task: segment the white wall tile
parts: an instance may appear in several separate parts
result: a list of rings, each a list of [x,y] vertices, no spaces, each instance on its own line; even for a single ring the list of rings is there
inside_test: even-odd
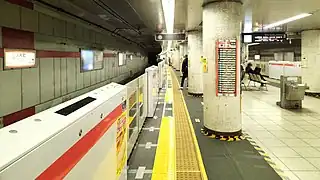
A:
[[[40,13],[39,14],[39,32],[47,35],[53,35],[53,28],[54,24],[53,22],[53,18],[47,15]]]
[[[38,12],[27,8],[21,7],[21,29],[24,30],[34,32],[38,32]]]
[[[77,90],[82,89],[84,86],[84,80],[83,73],[80,72],[80,59],[77,59],[76,62],[76,70],[77,84],[76,82],[77,86]]]
[[[59,37],[65,37],[66,31],[65,33],[66,28],[65,25],[66,27],[66,22],[59,19],[54,18],[53,21],[54,25],[53,29],[54,27],[54,36]]]
[[[101,77],[101,81],[105,81],[106,79],[106,72],[107,66],[106,68],[105,59],[103,63],[104,63],[104,64],[103,68],[100,73]]]
[[[60,72],[61,68],[61,58],[54,58],[54,78],[55,76],[54,83],[54,92],[55,98],[60,97],[61,95],[61,70]]]
[[[54,98],[54,79],[53,62],[53,58],[40,58],[39,62],[40,66],[40,84],[41,102],[45,102]]]
[[[22,70],[22,109],[28,108],[40,103],[40,85],[39,70],[39,66],[35,68],[23,69]],[[37,59],[38,61],[40,60],[38,59]]]
[[[84,79],[84,87],[88,87],[92,84],[90,83],[91,81],[91,73],[89,72],[85,72],[83,73]]]
[[[18,29],[20,29],[20,7],[16,5],[6,2],[2,2],[0,6],[0,25],[6,27]]]
[[[69,58],[65,59],[67,60],[67,93],[70,93],[76,90],[76,80],[77,82],[76,75],[76,59],[74,58]]]
[[[97,70],[96,73],[96,79],[97,83],[100,83],[101,81],[101,70]]]
[[[91,83],[89,84],[93,85],[97,83],[96,76],[96,71],[92,71],[90,72],[91,76]]]
[[[67,92],[67,65],[66,58],[61,58],[61,70],[60,68],[61,76],[61,95],[65,95]]]
[[[21,108],[21,70],[8,70],[4,71],[0,71],[0,81],[1,82],[0,87],[0,117],[20,110]]]
[[[69,38],[73,39],[77,36],[75,35],[76,29],[76,25],[72,23],[68,22],[67,21],[66,30],[66,37]]]

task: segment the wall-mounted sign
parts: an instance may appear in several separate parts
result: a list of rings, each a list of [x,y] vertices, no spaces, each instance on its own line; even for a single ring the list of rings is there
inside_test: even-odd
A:
[[[255,32],[253,33],[242,33],[242,42],[247,43],[277,43],[286,42],[287,40],[287,35],[283,32]]]
[[[203,72],[203,73],[207,73],[208,71],[208,66],[207,59],[204,57],[202,55],[200,61],[202,62]]]
[[[82,49],[80,50],[81,58],[81,72],[84,72],[94,70],[102,69],[103,67],[103,51],[99,51],[89,50]]]
[[[4,69],[8,69],[25,68],[35,67],[36,65],[36,52],[35,50],[31,50],[13,49],[4,49]]]
[[[237,51],[238,45],[237,47],[237,42],[234,38],[230,40],[218,40],[216,43],[216,95],[219,96],[236,96],[237,88]]]
[[[155,35],[155,40],[158,41],[168,41],[172,40],[181,41],[186,40],[186,34],[184,33],[177,33],[169,34],[163,33],[159,33]]]

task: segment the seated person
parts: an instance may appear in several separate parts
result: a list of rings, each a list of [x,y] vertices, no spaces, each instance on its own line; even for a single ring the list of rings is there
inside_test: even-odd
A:
[[[246,68],[245,71],[246,73],[251,74],[252,73],[253,74],[254,73],[252,68],[252,64],[250,63],[248,63]]]
[[[266,81],[262,75],[261,74],[261,68],[259,67],[255,67],[254,71],[252,72],[255,74],[260,76],[263,81]]]

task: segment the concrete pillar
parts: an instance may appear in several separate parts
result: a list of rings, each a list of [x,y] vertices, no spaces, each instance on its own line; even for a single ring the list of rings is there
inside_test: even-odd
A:
[[[310,89],[306,91],[319,93],[320,91],[320,82],[318,78],[320,75],[319,66],[320,68],[320,30],[310,30],[306,31],[303,31],[301,35],[301,53],[302,75],[302,80],[304,84],[305,82]]]
[[[203,71],[201,59],[202,53],[202,32],[200,31],[193,31],[188,33],[188,47],[189,51],[188,58],[189,63],[188,70],[188,93],[195,95],[202,95],[203,93]]]
[[[242,130],[240,98],[240,81],[239,83],[240,75],[240,38],[242,14],[242,4],[241,0],[235,0],[231,1],[225,0],[212,0],[203,4],[203,46],[204,56],[207,60],[208,64],[208,72],[203,74],[204,86],[204,94],[203,98],[204,104],[204,133],[206,133],[223,136],[235,136],[240,135]],[[226,95],[217,94],[217,85],[218,75],[217,68],[227,65],[224,62],[218,66],[216,66],[217,55],[216,48],[216,44],[218,40],[228,40],[231,39],[237,39],[237,48],[236,53],[232,53],[237,57],[237,60],[227,60],[232,63],[232,68],[227,68],[228,72],[228,76],[224,76],[223,79],[227,79],[233,73],[234,80],[229,87],[233,87],[236,91],[228,96]],[[231,80],[226,83],[222,82],[222,87],[225,88]],[[238,72],[234,72],[234,68],[238,68]],[[219,76],[219,77],[223,77],[223,72]]]

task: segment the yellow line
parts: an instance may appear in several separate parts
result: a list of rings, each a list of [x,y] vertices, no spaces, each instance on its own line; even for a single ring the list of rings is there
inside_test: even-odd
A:
[[[162,117],[158,141],[158,145],[156,151],[155,159],[154,163],[152,176],[152,180],[175,180],[176,178],[176,154],[175,129],[175,122],[173,117]],[[168,91],[172,91],[172,88],[166,90],[166,95],[171,92]]]
[[[208,180],[208,178],[205,169],[201,154],[201,153],[196,136],[194,130],[190,116],[184,97],[184,95],[180,92],[181,94],[184,106],[185,109],[187,114],[189,126],[191,130],[191,131],[195,146],[197,155],[198,163],[202,177],[203,180]],[[171,69],[172,74],[174,74],[171,76],[174,76],[176,81],[179,83],[179,82],[175,74]]]

